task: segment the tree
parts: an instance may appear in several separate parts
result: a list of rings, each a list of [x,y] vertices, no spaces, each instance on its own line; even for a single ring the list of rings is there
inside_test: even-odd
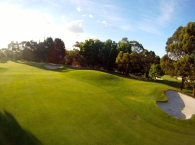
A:
[[[195,78],[195,72],[194,68],[195,64],[195,22],[190,22],[184,27],[180,26],[170,38],[168,38],[166,45],[166,50],[169,58],[173,63],[172,67],[173,66],[172,70],[174,70],[171,73],[178,76],[179,75],[185,75],[189,77],[187,78],[194,80]]]
[[[163,56],[160,60],[160,65],[163,72],[168,75],[174,76],[175,74],[174,62],[176,61],[172,60],[167,54]]]
[[[122,70],[123,74],[125,73],[128,77],[129,74],[129,69],[130,59],[130,55],[127,51],[127,53],[125,53],[122,51],[120,51],[116,59],[116,62],[118,65],[119,70]]]
[[[144,47],[142,46],[143,45],[138,42],[134,40],[133,41],[129,41],[129,42],[131,46],[132,51],[139,53],[142,53],[140,52],[144,51]]]
[[[123,37],[125,38],[122,38],[122,40],[118,42],[118,49],[117,47],[118,51],[123,51],[125,54],[126,52],[131,53],[132,52],[131,45],[129,42],[127,37]]]
[[[156,77],[160,77],[164,75],[162,70],[161,69],[160,64],[152,64],[150,68],[149,75],[149,76],[155,80],[156,80]]]
[[[0,50],[0,63],[5,63],[7,61],[7,57],[5,53],[5,50],[1,49]]]
[[[66,51],[65,62],[66,65],[79,66],[85,66],[85,61],[86,61],[82,55],[80,55],[80,53],[78,49],[74,49],[72,50],[68,50]]]
[[[146,78],[150,77],[149,76],[149,71],[152,64],[160,64],[160,58],[158,55],[157,57],[154,51],[149,51],[145,49],[139,53],[140,55],[140,59],[143,70],[143,74],[144,73]]]
[[[47,62],[54,63],[64,63],[65,52],[66,50],[65,51],[65,46],[64,42],[60,39],[59,38],[55,38],[54,42],[53,39],[50,37],[46,39],[45,42],[45,52],[47,55]]]
[[[165,57],[169,57],[169,59],[173,62],[174,62],[174,70],[173,68],[171,69],[175,71],[171,73],[173,74],[176,75],[183,73],[191,75],[195,75],[195,74],[190,73],[192,72],[192,67],[189,67],[193,65],[194,65],[194,61],[193,61],[195,53],[195,22],[189,22],[186,27],[184,27],[180,26],[172,36],[173,37],[168,38],[166,45],[166,50],[168,55]],[[166,59],[167,61],[168,59],[168,58]]]
[[[97,66],[99,62],[99,49],[100,49],[97,44],[99,43],[98,40],[88,39],[90,40],[85,40],[85,42],[81,44],[80,49],[81,56],[82,54],[85,57],[87,65],[93,68],[94,70],[95,66]]]
[[[106,70],[110,71],[114,70],[115,66],[116,66],[115,61],[118,54],[117,45],[118,44],[114,42],[116,41],[113,41],[109,39],[105,41],[102,46],[99,53],[99,58],[101,62],[101,66]]]

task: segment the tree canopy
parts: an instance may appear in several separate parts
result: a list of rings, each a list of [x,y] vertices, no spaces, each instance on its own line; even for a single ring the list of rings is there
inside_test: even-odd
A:
[[[165,73],[173,75],[178,75],[176,76],[183,74],[187,75],[189,77],[195,76],[195,72],[194,68],[195,64],[195,22],[190,22],[184,27],[182,26],[178,27],[178,28],[172,36],[167,40],[166,47],[167,55],[164,55],[162,59],[161,60],[161,66]]]

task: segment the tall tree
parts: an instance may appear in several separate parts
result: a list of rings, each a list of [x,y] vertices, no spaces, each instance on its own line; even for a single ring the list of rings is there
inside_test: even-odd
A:
[[[117,47],[117,43],[116,43],[113,41],[109,39],[107,40],[103,43],[103,45],[101,49],[100,48],[100,53],[99,53],[101,57],[100,60],[101,58],[103,68],[106,70],[110,71],[114,70],[115,66],[116,66],[115,62],[118,52]]]
[[[160,66],[160,64],[152,64],[150,68],[149,75],[150,77],[154,79],[154,82],[158,76],[159,77],[160,77],[164,75],[164,74]]]
[[[118,51],[123,51],[125,54],[126,52],[131,53],[132,51],[131,46],[130,42],[129,42],[127,37],[123,37],[125,38],[122,38],[122,40],[118,42],[118,49],[117,47]]]
[[[168,75],[174,76],[175,75],[175,71],[174,62],[176,61],[172,60],[167,54],[163,56],[160,60],[160,65],[163,72]]]
[[[59,38],[55,38],[54,42],[53,39],[50,37],[46,39],[45,42],[45,52],[47,55],[47,62],[54,63],[64,63],[65,52],[66,50],[65,51],[65,46],[64,42],[60,39]]]
[[[83,55],[86,59],[86,62],[88,66],[92,67],[94,69],[97,65],[99,61],[98,59],[99,53],[99,46],[98,48],[96,44],[98,43],[95,40],[91,39],[88,40],[85,40],[85,42],[81,44],[80,52],[82,56]]]
[[[129,74],[129,69],[130,59],[130,55],[127,51],[127,53],[125,53],[122,51],[120,51],[116,59],[116,63],[117,63],[120,71],[121,69],[124,75],[124,72],[128,77]]]
[[[74,49],[72,50],[68,50],[66,51],[65,62],[66,65],[79,66],[77,67],[81,66],[85,66],[85,61],[86,61],[82,55],[80,53],[78,49]]]
[[[7,61],[7,57],[5,53],[5,50],[1,49],[0,50],[0,62],[4,63],[5,62]]]
[[[193,79],[195,78],[195,70],[194,72],[195,61],[195,22],[190,22],[184,27],[180,26],[170,38],[168,38],[166,45],[166,50],[169,58],[174,61],[174,67],[172,73],[172,74],[179,75],[187,75],[189,79],[190,78]]]

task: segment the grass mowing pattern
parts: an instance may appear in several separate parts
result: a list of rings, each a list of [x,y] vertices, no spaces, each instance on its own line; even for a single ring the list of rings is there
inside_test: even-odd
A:
[[[155,100],[167,100],[163,92],[168,89],[178,89],[173,87],[178,83],[173,81],[167,82],[144,82],[117,76],[102,72],[90,70],[84,70],[65,68],[62,70],[50,70],[43,68],[43,63],[20,63],[10,62],[6,64],[0,64],[0,109],[10,112],[24,129],[28,130],[40,140],[44,144],[51,145],[56,144],[60,145],[69,144],[127,144],[178,144],[194,144],[195,140],[195,119],[185,120],[179,120],[168,115],[159,108],[156,104]]]

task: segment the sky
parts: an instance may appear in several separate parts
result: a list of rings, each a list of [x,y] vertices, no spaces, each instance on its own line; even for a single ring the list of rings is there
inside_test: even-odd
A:
[[[39,42],[49,37],[62,39],[65,43],[66,49],[71,50],[76,41],[83,42],[88,39],[98,39],[105,42],[108,38],[118,43],[122,38],[127,37],[129,41],[135,40],[142,44],[144,48],[150,51],[154,51],[156,55],[161,57],[166,53],[165,48],[167,39],[174,33],[179,26],[186,26],[188,22],[195,22],[195,0],[0,0],[0,48],[7,48],[8,43],[12,41],[17,42],[33,40]]]

